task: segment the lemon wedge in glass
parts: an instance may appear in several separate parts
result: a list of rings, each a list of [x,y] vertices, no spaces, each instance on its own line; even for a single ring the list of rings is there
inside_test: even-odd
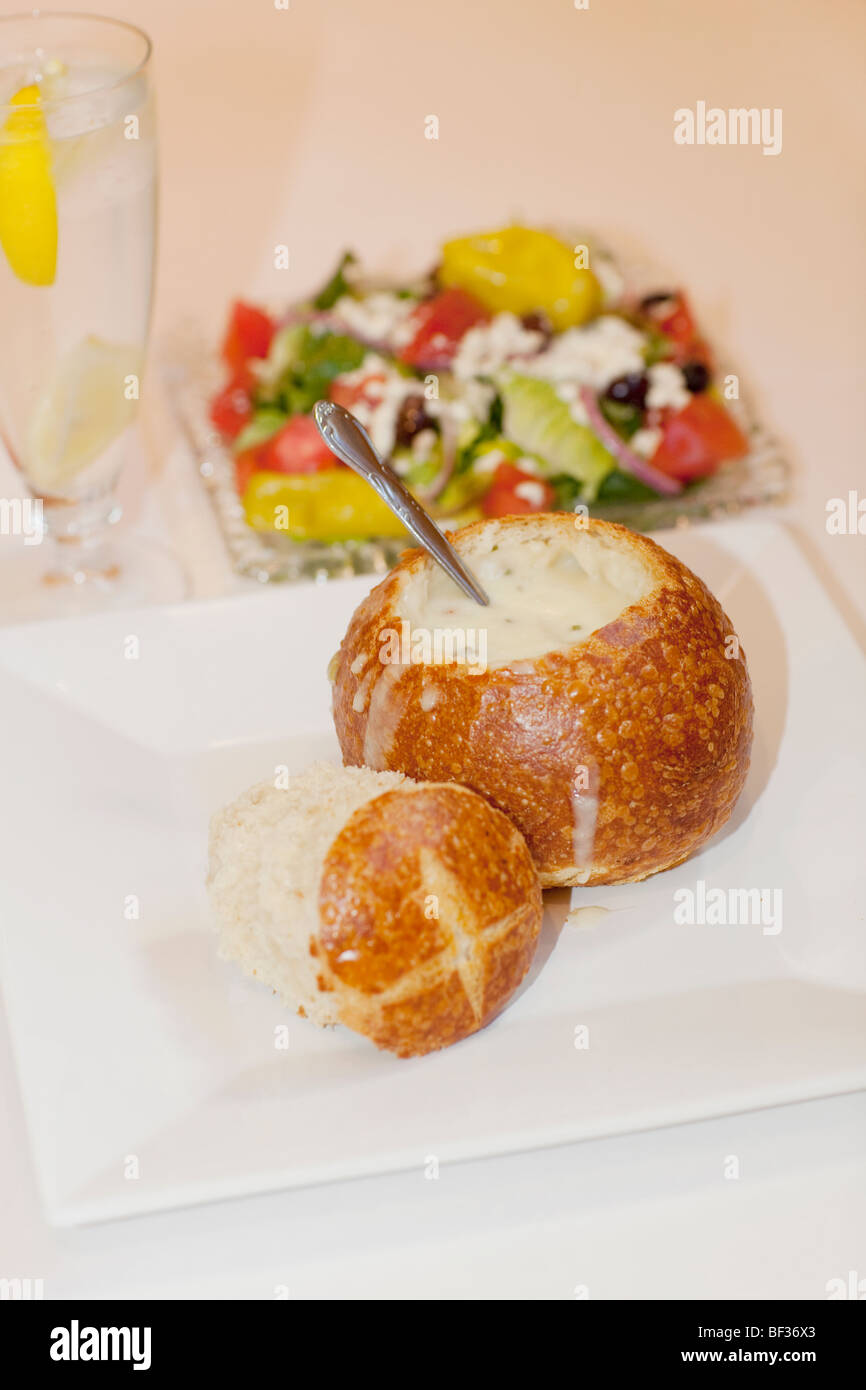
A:
[[[37,490],[49,495],[58,493],[103,453],[133,420],[138,402],[138,381],[143,355],[136,346],[112,343],[91,334],[62,358],[53,376],[37,402],[27,433],[23,464],[30,483]]]
[[[51,165],[51,150],[38,85],[32,84],[20,89],[10,100],[11,109],[0,131],[0,241],[12,271],[22,281],[33,286],[46,286],[53,283],[56,271],[58,233],[56,200]]]

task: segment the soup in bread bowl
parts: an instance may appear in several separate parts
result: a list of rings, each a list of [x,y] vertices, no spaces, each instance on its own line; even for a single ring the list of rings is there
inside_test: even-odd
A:
[[[410,551],[358,607],[331,668],[334,720],[345,764],[402,772],[416,780],[464,783],[509,816],[525,837],[544,886],[636,881],[682,862],[720,828],[729,817],[747,776],[752,735],[752,695],[744,654],[719,603],[693,572],[649,538],[614,524],[550,512],[474,523],[450,538],[492,600],[486,608],[473,603],[422,551]]]

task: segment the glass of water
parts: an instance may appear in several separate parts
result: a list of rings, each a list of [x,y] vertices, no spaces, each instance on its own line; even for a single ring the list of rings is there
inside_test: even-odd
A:
[[[115,547],[108,538],[121,512],[114,492],[139,404],[151,307],[156,225],[156,129],[149,69],[152,44],[144,33],[130,25],[103,17],[36,13],[0,19],[0,382],[0,426],[3,442],[22,481],[22,525],[39,526],[45,560],[28,608],[45,613],[176,597],[183,580],[170,556],[127,539]]]

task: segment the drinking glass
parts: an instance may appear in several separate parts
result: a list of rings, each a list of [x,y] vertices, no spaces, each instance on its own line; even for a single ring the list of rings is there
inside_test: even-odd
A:
[[[176,597],[184,584],[177,565],[166,553],[127,538],[114,545],[109,533],[121,514],[115,491],[139,403],[151,307],[156,225],[156,128],[150,77],[151,40],[135,27],[106,17],[37,13],[0,18],[0,433],[30,497],[21,503],[21,521],[38,522],[46,561],[29,609],[52,611]]]

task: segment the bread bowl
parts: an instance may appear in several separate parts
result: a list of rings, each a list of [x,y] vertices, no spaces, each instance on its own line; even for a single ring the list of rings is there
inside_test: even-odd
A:
[[[480,797],[460,785],[417,784],[399,774],[317,764],[282,786],[260,783],[215,815],[211,823],[208,885],[224,957],[237,960],[247,972],[273,988],[287,1005],[320,1025],[344,1024],[401,1057],[421,1055],[449,1045],[484,1027],[505,1004],[525,976],[536,947],[542,915],[540,886],[526,845],[510,822]]]
[[[615,524],[549,512],[478,522],[452,535],[453,542],[493,599],[488,609],[476,606],[420,551],[410,551],[358,607],[331,667],[335,724],[345,764],[402,771],[416,780],[456,781],[473,788],[510,817],[526,838],[543,886],[612,884],[638,880],[682,862],[725,823],[745,782],[752,738],[752,695],[744,655],[718,602],[691,571],[652,540]]]

